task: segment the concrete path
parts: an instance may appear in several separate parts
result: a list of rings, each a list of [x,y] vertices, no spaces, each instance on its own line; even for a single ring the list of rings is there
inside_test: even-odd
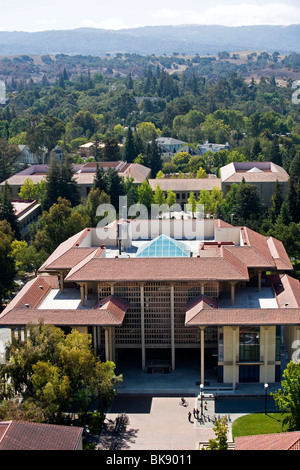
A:
[[[193,410],[197,405],[196,397],[186,397],[188,404],[186,407],[180,405],[180,396],[176,397],[154,397],[143,395],[130,396],[123,395],[117,397],[113,406],[106,418],[107,428],[101,435],[101,443],[99,448],[103,450],[193,450],[198,449],[198,441],[207,441],[215,436],[213,429],[214,423],[205,420],[204,424],[200,424],[193,416]],[[114,434],[115,420],[120,413],[125,413],[129,421],[124,431]],[[231,441],[230,422],[229,429],[228,441]],[[192,413],[191,422],[188,419],[188,412]]]

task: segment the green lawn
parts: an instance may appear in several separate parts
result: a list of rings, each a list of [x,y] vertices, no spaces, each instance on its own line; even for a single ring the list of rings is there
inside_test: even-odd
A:
[[[251,435],[276,433],[286,431],[282,427],[282,421],[284,418],[285,414],[278,412],[274,413],[267,413],[266,415],[263,413],[255,413],[243,416],[234,421],[232,425],[232,433],[233,439],[236,437]]]

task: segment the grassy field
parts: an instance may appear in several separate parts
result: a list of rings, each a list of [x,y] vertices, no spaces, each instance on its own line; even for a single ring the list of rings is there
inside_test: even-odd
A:
[[[262,434],[268,434],[282,432],[287,430],[282,427],[282,421],[285,415],[282,413],[277,412],[275,413],[267,413],[266,415],[263,413],[255,413],[243,416],[234,421],[232,425],[232,434],[233,438],[242,436]]]

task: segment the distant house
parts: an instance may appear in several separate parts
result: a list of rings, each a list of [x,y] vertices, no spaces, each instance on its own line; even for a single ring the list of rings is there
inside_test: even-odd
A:
[[[156,141],[162,154],[166,154],[171,155],[175,154],[182,146],[187,145],[187,143],[183,141],[170,137],[160,137],[156,139]]]
[[[220,168],[220,176],[222,184],[222,190],[225,196],[230,189],[231,185],[234,183],[240,184],[244,178],[246,183],[254,184],[257,188],[259,193],[260,194],[265,205],[269,208],[274,191],[276,180],[280,184],[283,197],[286,193],[289,179],[288,173],[281,167],[271,162],[234,162]]]
[[[230,146],[229,143],[224,144],[210,143],[207,141],[206,140],[205,144],[198,144],[197,147],[198,154],[202,156],[207,152],[209,151],[213,153],[215,153],[222,150],[230,150]]]
[[[95,142],[93,141],[86,143],[79,146],[78,148],[78,152],[82,158],[87,158],[96,156],[95,155]],[[103,142],[99,142],[97,148],[100,149],[105,147],[105,145]],[[118,144],[120,148],[124,145],[120,143]]]
[[[12,420],[0,422],[0,451],[3,450],[82,450],[82,438],[83,428],[77,427],[55,425]]]
[[[56,157],[58,162],[61,163],[61,162],[63,158],[63,154],[62,149],[58,146],[57,146],[52,150],[51,154]]]
[[[95,142],[89,142],[84,144],[83,144],[78,147],[78,151],[81,157],[83,158],[87,158],[95,155]],[[98,144],[98,148],[100,148],[104,146],[104,144],[100,143]]]
[[[197,150],[189,145],[187,144],[185,145],[184,145],[178,149],[176,153],[182,152],[186,152],[190,154],[191,156],[196,155],[198,154]]]
[[[20,151],[20,155],[16,158],[15,163],[17,166],[28,165],[43,164],[44,162],[45,157],[45,153],[44,151],[41,155],[31,152],[28,146],[29,145],[18,145],[18,147]]]

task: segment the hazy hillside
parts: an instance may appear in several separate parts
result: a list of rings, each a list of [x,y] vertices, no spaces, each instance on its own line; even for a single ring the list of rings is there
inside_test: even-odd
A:
[[[31,33],[27,32],[0,32],[0,55],[19,54],[45,54],[56,53],[92,55],[99,55],[107,53],[122,52],[145,54],[171,54],[175,52],[191,54],[214,54],[224,50],[230,51],[245,50],[266,50],[270,52],[277,51],[283,53],[300,52],[300,25],[282,26],[262,26],[238,27],[183,25],[181,26],[150,26],[141,28],[118,30],[119,31],[87,28],[82,28],[71,30],[47,31]]]

